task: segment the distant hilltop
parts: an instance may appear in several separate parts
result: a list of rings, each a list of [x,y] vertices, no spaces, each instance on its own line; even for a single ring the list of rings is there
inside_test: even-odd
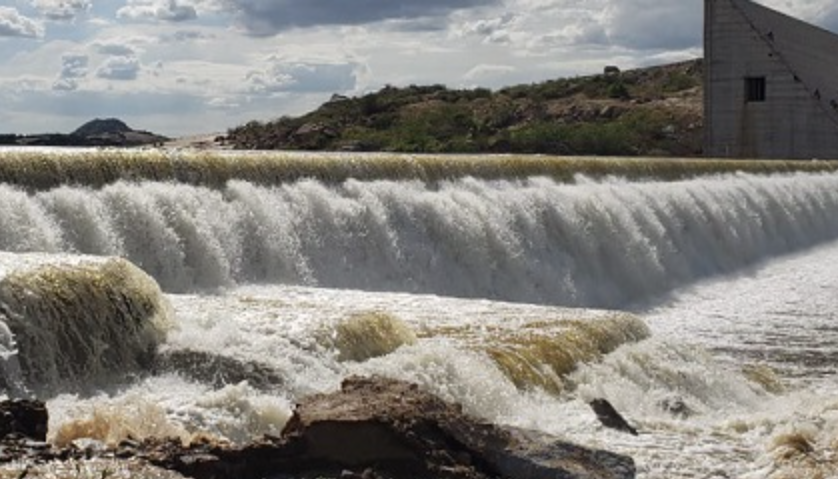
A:
[[[512,86],[493,91],[488,89],[451,89],[441,85],[397,87],[387,86],[378,91],[358,97],[335,95],[318,109],[299,117],[285,117],[265,122],[253,121],[229,130],[224,140],[229,147],[240,149],[379,151],[422,153],[539,153],[565,155],[664,156],[693,157],[702,155],[703,131],[703,60],[697,59],[673,64],[623,71],[616,66],[604,66],[602,74],[553,80],[532,84]]]
[[[55,133],[28,135],[5,134],[0,136],[0,145],[33,146],[71,146],[104,147],[128,147],[160,145],[170,139],[166,137],[142,130],[134,130],[122,121],[114,118],[91,120],[69,134]]]

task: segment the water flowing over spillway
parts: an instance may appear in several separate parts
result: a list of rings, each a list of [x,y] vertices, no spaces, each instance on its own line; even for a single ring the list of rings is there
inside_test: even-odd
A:
[[[489,421],[544,431],[575,442],[633,456],[642,479],[837,477],[838,391],[832,366],[837,355],[838,277],[828,266],[838,260],[838,176],[833,173],[728,174],[670,181],[580,176],[570,183],[546,176],[499,175],[488,177],[400,178],[186,181],[180,176],[69,184],[39,188],[0,184],[0,386],[7,395],[42,395],[50,406],[50,440],[61,445],[85,437],[113,443],[129,437],[212,435],[241,444],[262,434],[278,434],[300,397],[335,389],[348,374],[377,374],[411,381]],[[600,427],[587,402],[594,398],[607,398],[641,433],[633,437]],[[208,175],[225,169],[213,159]]]
[[[831,218],[838,205],[838,178],[827,174],[765,177],[740,175],[666,183],[584,182],[571,185],[538,178],[518,181],[458,180],[427,185],[421,182],[353,181],[329,186],[312,180],[268,188],[235,181],[220,190],[166,183],[119,183],[97,190],[66,187],[33,194],[0,185],[0,248],[7,251],[69,252],[123,256],[153,275],[167,292],[189,292],[257,282],[441,294],[571,306],[613,307],[663,292],[698,278],[735,270],[761,259],[838,237],[838,224]]]

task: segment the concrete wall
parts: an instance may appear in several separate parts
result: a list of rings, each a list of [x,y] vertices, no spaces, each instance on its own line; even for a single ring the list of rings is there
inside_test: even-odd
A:
[[[750,158],[838,158],[838,36],[747,0],[705,0],[705,152],[707,156]],[[745,80],[749,77],[765,77],[766,95],[764,102],[746,102]]]

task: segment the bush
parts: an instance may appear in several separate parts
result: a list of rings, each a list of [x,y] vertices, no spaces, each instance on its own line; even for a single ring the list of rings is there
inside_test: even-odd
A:
[[[698,86],[701,82],[694,76],[680,72],[676,72],[669,76],[663,84],[662,89],[664,92],[671,93],[687,90]]]
[[[630,98],[630,95],[628,89],[622,81],[617,81],[608,86],[607,93],[609,98],[616,99],[626,99]]]

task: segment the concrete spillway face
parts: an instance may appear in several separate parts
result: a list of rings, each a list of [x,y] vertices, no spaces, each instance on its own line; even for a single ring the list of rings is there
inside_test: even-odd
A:
[[[0,348],[3,354],[1,382],[12,395],[50,393],[63,388],[80,389],[90,382],[105,381],[148,366],[171,324],[169,306],[155,281],[129,262],[116,258],[111,259],[2,254],[0,270],[5,270],[0,283]]]
[[[821,159],[838,158],[838,91],[834,79],[838,77],[838,35],[801,21],[747,0],[706,0],[705,5],[705,150],[708,156],[720,157]]]

